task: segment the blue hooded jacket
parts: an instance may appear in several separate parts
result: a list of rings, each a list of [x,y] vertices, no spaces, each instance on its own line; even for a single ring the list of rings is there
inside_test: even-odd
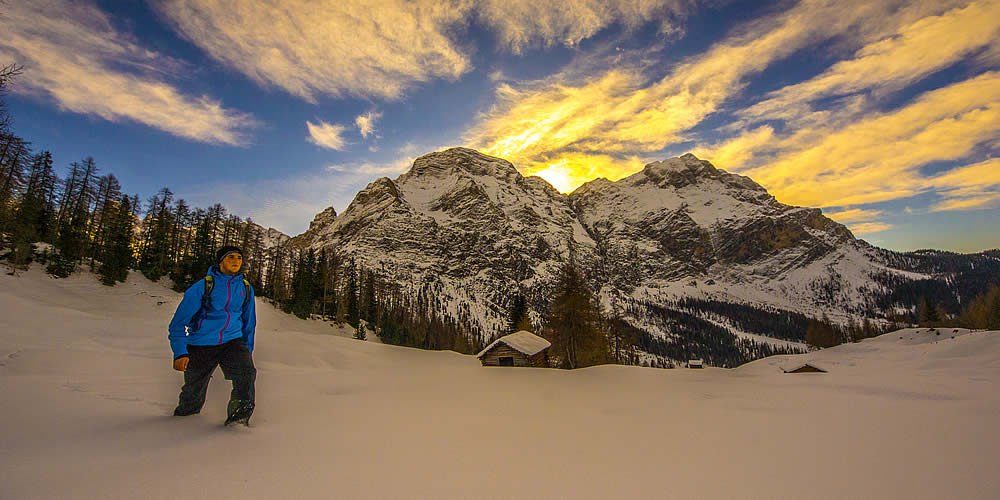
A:
[[[200,280],[187,289],[168,327],[170,345],[175,359],[189,355],[187,345],[218,345],[242,337],[251,353],[253,353],[256,319],[253,287],[246,286],[242,272],[232,277],[222,273],[218,266],[212,266],[207,274],[213,276],[214,284],[211,293],[208,311],[202,311],[202,300],[205,289],[205,279]]]

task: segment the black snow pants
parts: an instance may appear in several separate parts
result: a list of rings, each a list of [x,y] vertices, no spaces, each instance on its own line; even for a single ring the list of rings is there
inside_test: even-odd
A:
[[[189,362],[184,375],[184,383],[179,396],[179,403],[173,414],[179,416],[199,413],[205,402],[208,385],[216,366],[221,366],[225,378],[232,381],[233,387],[230,401],[248,402],[252,405],[254,401],[256,371],[248,348],[243,338],[238,338],[220,345],[199,346],[195,345],[188,345]]]

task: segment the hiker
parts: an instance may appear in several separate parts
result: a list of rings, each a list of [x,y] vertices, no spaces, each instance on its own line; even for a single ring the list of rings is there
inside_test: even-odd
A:
[[[185,416],[199,413],[205,401],[208,384],[217,365],[221,367],[225,378],[232,381],[233,388],[227,410],[226,425],[237,422],[247,425],[254,408],[256,371],[252,359],[256,318],[253,289],[240,272],[243,252],[237,246],[224,246],[216,252],[216,264],[209,269],[207,276],[187,289],[168,327],[170,345],[173,352],[173,368],[184,373],[184,382],[174,416]]]

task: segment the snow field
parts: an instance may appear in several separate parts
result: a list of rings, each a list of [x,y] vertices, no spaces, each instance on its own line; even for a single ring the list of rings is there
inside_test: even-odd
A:
[[[1000,498],[995,466],[1000,456],[1000,393],[1000,335],[996,332],[902,330],[860,343],[796,356],[775,356],[734,369],[664,370],[611,366],[572,371],[481,367],[475,358],[451,352],[429,352],[353,340],[351,331],[289,316],[258,300],[258,330],[254,359],[258,368],[257,409],[250,429],[222,427],[230,385],[217,370],[204,411],[195,417],[170,417],[183,377],[172,369],[165,327],[181,296],[134,273],[127,283],[108,289],[86,272],[55,281],[36,268],[19,276],[0,275],[0,427],[0,498],[240,498]],[[780,370],[808,361],[830,370],[827,374],[785,374]]]

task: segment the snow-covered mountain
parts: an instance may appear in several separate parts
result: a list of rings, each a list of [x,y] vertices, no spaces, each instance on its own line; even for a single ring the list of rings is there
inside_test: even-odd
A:
[[[411,169],[394,180],[384,177],[374,181],[358,194],[342,215],[328,209],[316,217],[307,232],[288,241],[292,249],[325,248],[347,255],[414,294],[421,290],[434,294],[438,314],[471,318],[485,342],[503,328],[508,302],[519,292],[527,296],[536,321],[544,311],[557,266],[570,259],[582,267],[605,305],[622,301],[630,305],[624,319],[653,337],[663,339],[676,335],[669,322],[647,322],[651,309],[674,308],[682,298],[741,304],[817,317],[823,314],[840,323],[861,315],[877,317],[889,312],[880,299],[890,295],[895,283],[931,278],[889,258],[894,255],[855,238],[846,227],[825,217],[820,210],[784,205],[749,178],[728,173],[690,154],[647,165],[642,171],[615,182],[597,178],[565,196],[539,177],[523,177],[511,163],[462,147],[418,157]],[[736,334],[745,333],[725,318],[698,314]]]

